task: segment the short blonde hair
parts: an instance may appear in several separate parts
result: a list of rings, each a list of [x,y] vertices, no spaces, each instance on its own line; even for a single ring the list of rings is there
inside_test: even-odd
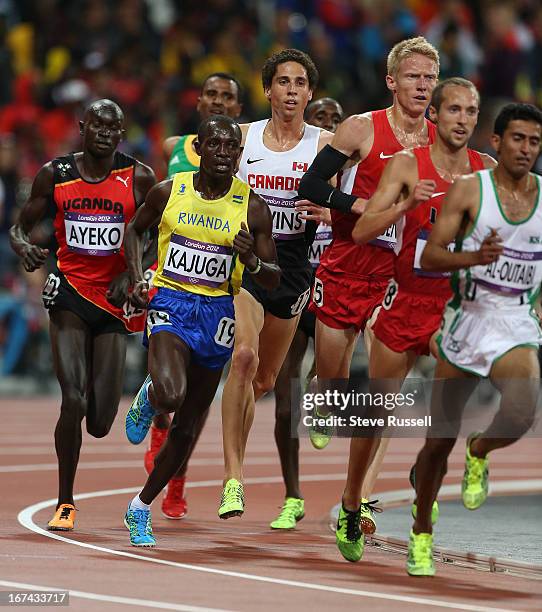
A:
[[[418,54],[426,56],[435,62],[437,67],[437,74],[438,76],[440,66],[438,50],[422,36],[406,39],[396,44],[391,50],[387,58],[387,69],[388,75],[395,76],[398,70],[401,61],[414,54]]]

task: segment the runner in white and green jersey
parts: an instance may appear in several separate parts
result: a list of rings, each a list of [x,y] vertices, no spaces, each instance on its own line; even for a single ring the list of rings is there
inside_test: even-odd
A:
[[[407,572],[411,575],[433,575],[431,508],[446,472],[447,460],[459,432],[463,410],[480,377],[488,377],[501,394],[500,408],[484,433],[471,434],[467,440],[465,471],[462,486],[462,496],[465,507],[473,511],[483,504],[488,494],[488,452],[513,444],[533,426],[540,383],[540,371],[537,353],[542,340],[542,332],[533,306],[542,280],[542,179],[530,172],[539,154],[542,140],[542,112],[530,104],[509,104],[502,109],[496,120],[492,143],[499,156],[499,164],[492,170],[485,170],[457,179],[449,191],[421,259],[421,267],[431,272],[454,272],[455,297],[449,304],[444,318],[432,396],[433,428],[439,415],[454,416],[445,433],[430,430],[415,466],[418,507],[410,538]],[[450,251],[447,246],[456,239],[456,251]]]

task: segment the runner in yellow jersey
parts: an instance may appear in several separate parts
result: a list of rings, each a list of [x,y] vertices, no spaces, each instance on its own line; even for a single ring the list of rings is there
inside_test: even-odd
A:
[[[138,443],[144,439],[155,412],[172,412],[174,416],[167,440],[143,489],[130,503],[125,519],[133,546],[155,546],[151,523],[150,504],[191,453],[199,427],[215,395],[223,368],[231,356],[234,338],[234,317],[233,296],[239,292],[245,267],[263,287],[271,290],[278,286],[280,276],[272,234],[272,220],[268,207],[246,184],[233,176],[241,150],[241,131],[236,122],[226,116],[213,116],[201,123],[195,148],[201,157],[200,172],[179,173],[154,187],[126,232],[125,252],[133,288],[132,300],[141,308],[147,305],[148,289],[139,260],[146,231],[159,223],[158,268],[154,283],[159,290],[148,305],[146,338],[149,346],[149,375],[134,400],[126,417],[126,433],[131,442]]]
[[[237,120],[241,113],[243,92],[241,84],[234,76],[223,72],[217,72],[211,74],[204,80],[196,108],[201,121],[205,120],[212,115],[225,115]],[[200,158],[195,149],[196,134],[170,136],[163,142],[163,150],[164,158],[168,168],[168,179],[178,172],[197,171],[200,163]],[[184,493],[185,487],[188,458],[168,483],[165,495],[162,500],[161,507],[162,514],[168,519],[181,519],[187,514],[187,501]],[[157,454],[165,442],[170,424],[170,416],[164,413],[155,416],[152,423],[149,444],[144,456],[144,465],[148,475],[152,471]],[[198,438],[206,419],[201,421],[201,428],[197,435]]]

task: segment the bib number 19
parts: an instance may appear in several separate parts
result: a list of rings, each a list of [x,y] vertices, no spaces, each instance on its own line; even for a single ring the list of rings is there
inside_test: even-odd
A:
[[[232,319],[227,317],[223,317],[219,322],[216,333],[214,337],[215,342],[219,345],[223,346],[227,348],[231,348],[234,342],[235,328],[235,321]]]

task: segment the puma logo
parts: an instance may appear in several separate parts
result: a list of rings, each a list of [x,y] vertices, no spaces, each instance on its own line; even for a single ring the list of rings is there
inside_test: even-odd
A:
[[[115,179],[120,181],[125,185],[123,186],[128,187],[128,182],[130,177],[129,176],[125,178],[125,179],[118,175],[115,177],[117,178]]]

